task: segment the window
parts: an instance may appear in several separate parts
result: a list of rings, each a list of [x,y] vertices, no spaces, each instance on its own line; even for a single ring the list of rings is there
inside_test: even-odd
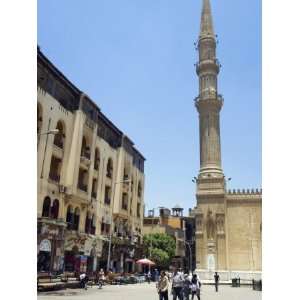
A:
[[[42,107],[40,103],[38,103],[37,108],[37,131],[38,137],[39,139],[39,134],[41,134],[42,124],[43,120],[42,113]]]
[[[137,203],[137,217],[140,218],[140,211],[141,207],[140,203]]]
[[[111,201],[111,187],[109,186],[105,186],[105,197],[104,202],[105,204],[110,205]]]
[[[79,169],[78,184],[78,188],[83,191],[86,192],[87,192],[88,175],[88,174],[87,170],[80,168]]]
[[[87,213],[85,223],[85,233],[89,234],[90,232],[91,224],[91,220],[90,215],[91,214]]]
[[[78,207],[75,209],[74,220],[73,227],[74,228],[72,229],[77,231],[79,228],[80,215],[80,211]]]
[[[122,209],[127,210],[128,208],[128,195],[127,193],[123,193],[122,196]]]
[[[111,158],[109,158],[107,164],[107,168],[106,172],[107,170],[106,176],[110,178],[112,178],[113,172],[113,163]]]
[[[95,234],[96,228],[96,220],[95,215],[93,215],[91,221],[91,225],[90,232],[93,236]]]
[[[67,225],[67,229],[71,230],[73,226],[74,219],[74,215],[72,206],[69,205],[67,210],[66,221]]]
[[[100,155],[99,150],[97,147],[95,151],[94,164],[94,168],[95,170],[99,170],[100,160]]]
[[[139,182],[138,185],[138,197],[140,198],[142,194],[142,189],[141,182]]]
[[[123,180],[128,180],[129,178],[129,169],[127,165],[124,169],[123,178]]]
[[[81,156],[86,158],[89,159],[90,159],[90,148],[87,143],[87,140],[85,136],[83,136],[82,140],[81,155]]]
[[[60,180],[60,175],[62,163],[62,161],[61,159],[54,156],[52,156],[51,160],[49,176],[49,179],[55,182],[59,182]]]
[[[92,198],[95,198],[96,200],[97,196],[97,179],[94,178],[93,181],[92,186],[92,190],[91,194]]]
[[[55,134],[54,139],[54,145],[55,145],[60,148],[63,149],[64,147],[65,131],[65,127],[62,121],[58,121],[56,128],[57,129],[59,130],[59,133]]]
[[[52,205],[51,212],[51,216],[53,219],[57,219],[59,214],[59,200],[57,199],[55,199]]]
[[[50,213],[51,201],[49,197],[46,197],[44,200],[43,204],[42,217],[50,217]]]

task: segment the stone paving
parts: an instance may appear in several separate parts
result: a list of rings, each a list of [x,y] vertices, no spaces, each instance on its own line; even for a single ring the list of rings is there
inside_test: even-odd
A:
[[[88,290],[74,289],[70,289],[58,291],[39,293],[37,298],[40,300],[54,300],[58,299],[81,300],[94,300],[98,299],[113,300],[150,300],[154,299],[158,300],[158,295],[154,283],[149,284],[146,283],[142,284],[121,286],[106,286],[99,290],[97,287],[89,287]],[[233,288],[230,286],[220,286],[218,294],[214,291],[214,286],[208,285],[203,285],[201,293],[201,300],[212,300],[216,299],[225,300],[262,300],[262,293],[257,291],[253,291],[251,287],[247,286],[248,287]],[[172,300],[171,295],[168,299]]]

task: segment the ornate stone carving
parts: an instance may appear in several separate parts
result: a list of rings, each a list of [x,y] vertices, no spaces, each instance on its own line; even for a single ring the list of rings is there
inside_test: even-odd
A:
[[[224,214],[217,214],[216,217],[216,221],[217,233],[220,234],[224,234],[225,230],[224,228],[225,218]]]
[[[214,238],[215,228],[215,224],[212,214],[212,212],[209,208],[207,215],[206,225],[207,233],[207,237],[208,239],[212,239]]]

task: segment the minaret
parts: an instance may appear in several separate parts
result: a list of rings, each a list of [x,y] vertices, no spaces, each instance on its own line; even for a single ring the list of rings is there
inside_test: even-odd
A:
[[[196,65],[196,71],[199,78],[199,96],[194,100],[199,114],[200,140],[200,169],[199,178],[214,177],[224,178],[221,163],[220,125],[219,118],[219,114],[223,104],[223,99],[218,93],[217,79],[220,68],[220,66],[216,57],[216,38],[214,33],[210,2],[209,0],[203,0],[203,5],[201,19],[201,26],[199,38],[197,44],[197,49],[199,52],[199,61]]]

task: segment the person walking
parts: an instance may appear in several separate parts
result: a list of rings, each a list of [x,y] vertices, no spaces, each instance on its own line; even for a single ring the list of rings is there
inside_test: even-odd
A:
[[[197,274],[193,274],[193,276],[191,282],[192,299],[193,300],[195,295],[196,295],[198,300],[200,300],[200,293],[201,283],[199,279],[197,278]]]
[[[189,300],[190,290],[191,280],[190,282],[188,274],[185,274],[184,277],[183,292],[183,299],[185,300]]]
[[[214,276],[215,284],[215,288],[216,292],[218,292],[218,288],[220,277],[216,271]]]
[[[81,273],[79,277],[80,281],[80,287],[83,289],[87,290],[87,275],[84,273],[82,273],[82,275]]]
[[[159,296],[159,300],[168,300],[168,293],[169,281],[168,276],[167,276],[165,271],[161,271],[159,279],[157,285],[157,289]]]
[[[146,275],[146,278],[149,285],[151,281],[151,272],[150,269]]]
[[[178,298],[179,300],[183,300],[183,291],[184,279],[181,273],[178,272],[177,269],[175,269],[173,274],[172,281],[172,286],[173,300],[176,300],[178,296]]]
[[[101,289],[104,283],[105,277],[104,270],[101,268],[98,275],[99,275],[98,282],[98,288]]]

